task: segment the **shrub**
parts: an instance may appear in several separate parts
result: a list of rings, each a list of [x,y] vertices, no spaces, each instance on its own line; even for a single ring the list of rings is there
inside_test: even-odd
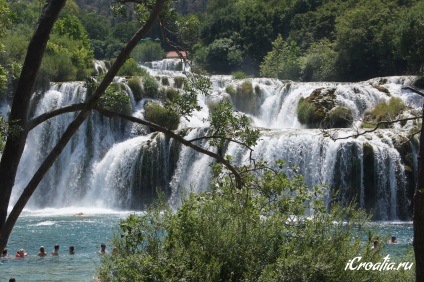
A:
[[[181,89],[183,86],[185,79],[185,77],[179,76],[177,77],[175,77],[174,80],[174,87],[179,88]]]
[[[115,82],[116,83],[111,83],[105,92],[105,94],[101,96],[99,103],[100,107],[110,111],[127,114],[132,114],[132,108],[129,96],[125,91],[123,91],[120,84]]]
[[[145,118],[149,121],[171,130],[174,130],[178,128],[180,116],[175,112],[172,111],[165,108],[159,104],[154,102],[150,102],[146,104],[145,109]]]
[[[226,90],[232,93],[229,93],[233,99],[234,105],[237,109],[246,113],[255,114],[260,102],[259,97],[255,93],[251,81],[245,81],[234,91],[229,85]]]
[[[324,116],[320,115],[316,115],[316,107],[311,103],[302,97],[299,101],[298,105],[297,106],[297,117],[300,123],[308,126],[309,127],[314,127],[318,124],[323,120]]]
[[[373,110],[365,113],[364,122],[370,124],[376,124],[382,121],[389,121],[394,119],[406,109],[407,107],[403,101],[399,98],[393,97],[389,100],[389,103],[383,100],[376,105]]]
[[[143,88],[144,96],[151,98],[158,98],[159,90],[159,85],[156,79],[153,77],[149,75],[146,75],[143,81]]]
[[[162,85],[169,86],[170,84],[169,83],[169,79],[166,77],[162,77],[161,82],[162,80]]]
[[[145,75],[146,73],[146,71],[138,65],[138,64],[134,59],[130,58],[126,60],[126,61],[119,71],[118,74],[118,76],[138,76]]]
[[[312,195],[322,193],[318,187],[312,192],[305,185],[302,176],[295,174],[291,169],[287,172],[265,170],[261,173],[246,173],[244,189],[236,189],[230,177],[217,177],[215,181],[216,189],[205,193],[189,195],[177,211],[173,211],[168,207],[163,195],[142,216],[132,215],[121,222],[113,243],[120,250],[112,256],[102,256],[102,265],[99,271],[100,281],[294,281],[362,281],[366,279],[373,281],[384,281],[379,271],[344,271],[347,261],[358,256],[362,256],[362,261],[371,262],[381,261],[384,255],[381,251],[370,251],[370,242],[373,237],[365,225],[367,218],[363,212],[354,211],[353,204],[343,209],[335,204],[327,214],[320,197],[316,198]],[[307,210],[314,208],[314,214],[312,219],[306,216]],[[218,176],[221,171],[215,166],[214,170]],[[365,245],[360,238],[368,238]]]
[[[351,109],[345,107],[339,106],[334,107],[334,108],[327,112],[325,119],[324,118],[325,127],[330,128],[347,128],[351,126],[353,121],[353,115]]]
[[[164,59],[165,55],[166,55],[160,43],[153,42],[149,41],[146,41],[136,46],[134,50],[132,51],[131,56],[133,58],[138,62],[147,62]]]
[[[143,97],[143,90],[141,84],[140,77],[133,77],[129,79],[128,80],[128,85],[130,88],[133,94],[134,98],[137,102],[141,100]]]
[[[232,96],[236,95],[237,93],[237,92],[233,85],[228,85],[226,88],[226,92]]]
[[[243,79],[247,78],[247,76],[244,72],[240,71],[235,72],[231,73],[231,74],[234,78],[235,79]]]
[[[178,94],[178,90],[177,90],[174,88],[168,87],[167,89],[166,87],[165,95],[166,99],[170,100],[170,101],[174,100],[174,99]]]

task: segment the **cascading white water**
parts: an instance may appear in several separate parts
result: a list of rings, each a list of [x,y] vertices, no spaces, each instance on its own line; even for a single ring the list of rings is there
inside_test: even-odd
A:
[[[305,129],[297,119],[297,103],[301,97],[306,97],[319,88],[334,89],[337,104],[350,108],[355,118],[362,118],[365,111],[378,103],[391,97],[399,97],[413,108],[422,104],[422,99],[401,87],[412,82],[413,77],[392,77],[357,83],[300,83],[261,78],[250,79],[254,88],[260,91],[260,101],[255,112],[248,113],[255,125],[264,129],[261,139],[254,148],[254,156],[271,162],[276,159],[281,159],[298,167],[308,185],[327,184],[329,193],[337,192],[337,200],[346,203],[357,196],[359,206],[373,211],[377,219],[407,219],[410,215],[411,186],[416,168],[416,147],[411,143],[403,145],[396,141],[402,133],[391,130],[380,130],[355,139],[333,141],[319,130]],[[209,189],[211,159],[179,144],[158,133],[149,133],[148,128],[137,126],[126,126],[93,113],[76,134],[42,184],[32,202],[34,206],[51,207],[91,205],[124,209],[140,209],[154,197],[157,188],[163,190],[174,205],[178,205],[182,193],[193,191],[199,192]],[[56,142],[75,115],[71,113],[53,119],[35,129],[31,134],[25,150],[13,199],[18,195],[17,191],[24,186],[42,159]],[[192,128],[184,132],[189,140],[205,134],[208,124],[204,120],[209,114],[208,104],[224,98],[232,100],[225,87],[232,85],[236,89],[244,80],[235,80],[230,76],[212,76],[212,94],[207,97],[200,97],[199,104],[203,110],[194,113],[189,121],[181,120],[179,129]],[[65,83],[53,87],[41,97],[34,112],[35,116],[59,106],[80,102],[85,99],[85,89],[81,83]],[[172,82],[174,76],[182,76],[182,72],[173,72],[174,65],[165,60],[151,64],[156,68],[148,70],[153,76],[166,77]],[[248,151],[231,143],[225,153],[232,155],[235,162],[240,164],[248,160]],[[135,116],[143,118],[145,100],[136,103],[128,89]],[[412,173],[405,169],[405,156],[398,151],[400,147],[411,157]],[[389,90],[390,97],[373,86],[382,85]],[[337,132],[341,136],[354,133],[350,128]]]

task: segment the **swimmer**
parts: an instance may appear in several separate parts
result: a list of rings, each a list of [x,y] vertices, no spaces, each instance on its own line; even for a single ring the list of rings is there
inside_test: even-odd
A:
[[[69,249],[69,253],[70,255],[74,255],[75,254],[75,250],[74,246],[70,246]]]
[[[59,250],[59,246],[57,243],[54,247],[54,249],[51,254],[53,256],[58,256],[59,255],[58,250]]]
[[[100,254],[104,254],[107,253],[106,247],[105,243],[102,243],[101,245],[101,249],[97,252]]]
[[[38,254],[37,255],[37,256],[42,257],[49,255],[45,252],[45,250],[44,246],[40,246],[40,250]]]
[[[389,241],[388,244],[398,244],[398,242],[396,236],[393,235]]]
[[[23,258],[28,256],[28,254],[24,252],[24,249],[20,249],[15,256],[17,258]]]
[[[9,257],[8,250],[6,249],[4,249],[1,256],[3,258],[8,258]]]

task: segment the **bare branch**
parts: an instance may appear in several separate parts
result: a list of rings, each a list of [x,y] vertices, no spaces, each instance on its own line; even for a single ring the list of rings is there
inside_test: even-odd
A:
[[[222,139],[227,141],[236,143],[241,145],[245,147],[251,151],[253,151],[253,149],[244,143],[240,141],[224,136],[221,136],[214,135],[210,136],[206,136],[195,138],[187,141],[189,142],[193,142],[206,139]]]
[[[335,134],[333,134],[328,130],[322,130],[322,132],[328,135],[333,141],[345,139],[356,138],[363,135],[376,131],[382,125],[387,125],[405,121],[414,120],[422,118],[421,116],[417,116],[419,117],[404,118],[391,121],[382,121],[377,123],[374,128],[360,132],[358,129],[356,134],[349,135],[344,137],[335,137],[334,138]]]
[[[85,105],[85,103],[78,103],[80,104],[76,104],[70,105],[53,110],[40,115],[39,116],[28,121],[26,125],[26,129],[29,131],[31,130],[40,124],[49,119],[62,114],[65,113],[73,112],[82,110]]]
[[[407,86],[406,86],[401,89],[405,89],[410,90],[419,95],[423,97],[424,97],[424,93],[413,87]]]
[[[192,142],[185,139],[181,136],[170,130],[151,122],[121,113],[118,113],[96,107],[95,110],[109,118],[113,117],[117,117],[136,123],[148,126],[155,130],[163,133],[167,136],[174,139],[184,145],[193,149],[198,152],[202,153],[209,156],[213,158],[224,165],[228,170],[232,172],[235,178],[237,188],[241,189],[243,184],[242,179],[239,173],[236,168],[232,166],[228,160],[221,156],[215,153],[205,149],[192,143]]]

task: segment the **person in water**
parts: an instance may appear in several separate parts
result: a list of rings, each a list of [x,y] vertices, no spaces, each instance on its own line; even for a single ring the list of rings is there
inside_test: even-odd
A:
[[[101,245],[101,249],[97,252],[100,254],[104,254],[107,253],[106,246],[105,242],[104,244],[103,242]]]
[[[391,244],[398,244],[398,242],[396,236],[393,235],[389,241],[388,243]]]
[[[16,254],[15,257],[18,258],[23,258],[28,256],[28,254],[24,252],[24,249],[20,249]]]
[[[75,250],[74,246],[70,246],[69,249],[69,253],[70,255],[74,255],[75,254]]]
[[[58,256],[59,255],[58,250],[59,252],[59,246],[57,243],[54,247],[54,249],[51,254],[53,256]]]
[[[8,258],[9,257],[8,250],[6,249],[4,249],[1,256],[3,258]]]
[[[45,253],[45,249],[44,246],[40,246],[40,247],[39,251],[40,250],[38,254],[36,254],[38,255],[36,256],[43,257],[48,255],[46,251]]]

